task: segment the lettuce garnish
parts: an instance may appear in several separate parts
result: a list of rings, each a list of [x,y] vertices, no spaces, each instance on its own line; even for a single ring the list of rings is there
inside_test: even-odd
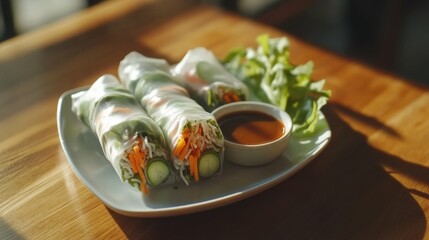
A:
[[[224,66],[229,71],[246,84],[254,98],[266,102],[276,105],[287,112],[292,118],[294,125],[294,133],[299,131],[305,134],[310,134],[314,132],[318,119],[319,111],[322,106],[326,104],[331,94],[330,90],[323,90],[325,80],[313,81],[311,77],[313,70],[313,62],[310,61],[301,65],[295,65],[290,62],[289,40],[285,37],[277,38],[271,38],[265,34],[257,38],[258,47],[256,49],[250,48],[241,48],[233,50],[227,55],[223,62]]]

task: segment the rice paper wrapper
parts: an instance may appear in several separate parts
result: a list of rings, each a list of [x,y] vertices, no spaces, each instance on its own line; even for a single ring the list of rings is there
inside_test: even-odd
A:
[[[185,128],[191,129],[196,132],[201,125],[202,137],[194,146],[198,148],[198,144],[204,144],[203,148],[206,153],[212,151],[219,155],[220,167],[218,171],[213,176],[221,174],[223,162],[224,144],[223,136],[214,116],[203,109],[199,104],[189,97],[188,92],[182,87],[175,82],[169,72],[162,69],[151,71],[141,70],[152,68],[146,65],[150,65],[155,61],[150,60],[146,61],[148,58],[139,54],[133,53],[126,56],[124,60],[120,63],[119,72],[120,80],[127,86],[135,86],[135,88],[130,90],[148,113],[162,129],[167,139],[174,165],[178,171],[185,183],[194,182],[195,178],[189,176],[189,170],[191,163],[189,159],[182,160],[174,154],[176,147],[183,136],[183,132]],[[138,84],[129,84],[137,80]]]
[[[104,75],[97,80],[87,91],[80,92],[72,95],[72,109],[83,122],[94,132],[98,139],[105,155],[122,181],[127,182],[132,188],[139,189],[141,182],[140,178],[137,174],[132,172],[130,161],[127,157],[127,153],[136,143],[138,136],[144,137],[142,144],[148,153],[148,159],[145,167],[154,159],[164,161],[169,167],[171,163],[168,159],[168,149],[166,140],[161,130],[151,117],[147,114],[129,91],[125,89],[113,75]],[[174,182],[174,176],[172,174],[159,186]],[[147,169],[144,167],[145,174]]]
[[[162,59],[154,58],[150,58],[143,55],[137,52],[133,51],[128,54],[121,62],[119,66],[119,70],[118,72],[119,78],[127,90],[133,93],[140,78],[144,73],[148,72],[152,73],[156,72],[160,72],[169,73],[170,66],[166,60]]]
[[[188,51],[182,60],[175,66],[171,70],[172,75],[191,93],[191,96],[207,110],[211,111],[220,106],[232,102],[248,100],[249,93],[247,87],[233,75],[226,70],[211,51],[200,47]]]

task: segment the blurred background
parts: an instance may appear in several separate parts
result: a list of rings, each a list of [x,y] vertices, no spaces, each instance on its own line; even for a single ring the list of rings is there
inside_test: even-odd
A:
[[[201,1],[250,18],[283,30],[305,41],[338,54],[367,64],[423,85],[429,86],[429,70],[424,69],[429,62],[429,1],[416,0],[276,0],[201,0]],[[99,3],[104,0],[0,0],[0,42],[9,39],[91,6]]]

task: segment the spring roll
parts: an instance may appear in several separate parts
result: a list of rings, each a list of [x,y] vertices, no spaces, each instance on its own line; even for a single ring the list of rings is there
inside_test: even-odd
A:
[[[72,110],[92,131],[97,136],[106,157],[109,161],[122,181],[127,183],[133,188],[141,191],[146,194],[148,193],[148,187],[155,187],[174,182],[174,177],[172,171],[171,164],[168,158],[168,147],[164,136],[161,130],[158,126],[143,109],[130,92],[126,90],[114,76],[110,75],[104,75],[97,80],[87,91],[80,92],[72,95]]]
[[[159,59],[148,58],[136,52],[132,52],[125,57],[121,62],[119,68],[119,74],[121,82],[130,90],[148,113],[162,129],[167,139],[168,144],[170,148],[170,156],[177,171],[184,183],[187,184],[200,181],[220,174],[222,168],[224,148],[223,143],[223,136],[214,116],[206,111],[196,102],[190,98],[186,89],[177,84],[167,70],[168,64],[165,60]],[[156,68],[154,63],[156,63],[164,67]]]
[[[172,75],[190,92],[192,98],[196,99],[207,111],[211,111],[220,106],[231,102],[244,101],[248,98],[248,89],[243,83],[234,76],[228,72],[224,68],[212,52],[204,48],[199,47],[188,51],[184,58],[174,67],[171,70]]]

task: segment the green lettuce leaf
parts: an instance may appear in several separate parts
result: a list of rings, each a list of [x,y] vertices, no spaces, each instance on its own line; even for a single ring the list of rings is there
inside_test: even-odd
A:
[[[314,65],[312,61],[299,65],[295,65],[290,62],[289,40],[285,37],[277,38],[271,38],[266,34],[257,37],[258,48],[240,48],[230,51],[223,61],[225,68],[246,84],[253,98],[276,105],[288,113],[292,118],[294,125],[294,132],[299,131],[304,134],[309,134],[314,132],[318,119],[319,111],[322,106],[326,104],[331,94],[330,90],[323,90],[325,80],[315,81],[311,79]]]

